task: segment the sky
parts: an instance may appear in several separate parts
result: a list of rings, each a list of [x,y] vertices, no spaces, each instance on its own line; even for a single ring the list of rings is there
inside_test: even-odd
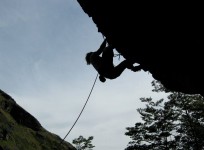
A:
[[[84,12],[79,4],[76,0],[0,0],[0,89],[9,94],[22,107],[36,118],[45,129],[64,138],[78,116],[88,96],[96,77],[97,73],[91,65],[87,65],[85,61],[85,56],[87,52],[94,51],[98,49],[103,40],[103,37],[90,17]],[[108,80],[104,83],[97,81],[85,110],[78,121],[75,126],[65,140],[70,142],[81,135],[85,137],[94,136],[92,143],[96,150],[122,150],[126,148],[128,143],[131,139],[125,135],[126,127],[133,127],[136,122],[141,120],[139,115],[136,109],[145,106],[140,102],[139,98],[144,97],[153,97],[151,82],[154,78],[147,72],[133,72],[129,70],[125,70],[119,78],[112,80]],[[121,59],[115,58],[114,63],[119,63]]]

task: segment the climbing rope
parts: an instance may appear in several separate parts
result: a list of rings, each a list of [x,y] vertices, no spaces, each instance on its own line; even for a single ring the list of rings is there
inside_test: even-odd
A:
[[[68,132],[62,140],[59,145],[60,146],[63,142],[65,139],[69,134],[76,124],[80,117],[82,113],[85,108],[88,101],[90,97],[96,82],[98,77],[98,74],[97,74],[94,82],[90,92],[84,105],[81,111],[76,120]]]

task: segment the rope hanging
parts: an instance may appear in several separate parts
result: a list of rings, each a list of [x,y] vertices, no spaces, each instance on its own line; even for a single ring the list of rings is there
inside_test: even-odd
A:
[[[97,74],[94,82],[90,92],[84,105],[81,111],[76,120],[68,132],[62,140],[59,145],[60,146],[63,142],[65,139],[69,134],[73,128],[76,124],[80,117],[82,113],[85,108],[88,101],[90,97],[96,82],[98,77],[98,74]]]

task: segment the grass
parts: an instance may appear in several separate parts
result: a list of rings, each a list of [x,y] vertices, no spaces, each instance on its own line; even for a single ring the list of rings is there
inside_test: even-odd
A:
[[[24,125],[19,123],[14,119],[10,113],[13,107],[17,105],[15,101],[8,95],[2,91],[0,89],[0,149],[9,150],[59,150],[57,149],[64,150],[75,150],[75,149],[72,145],[67,142],[63,142],[63,143],[60,148],[58,147],[61,140],[62,139],[58,136],[46,130],[42,127],[41,126],[38,130],[34,130]],[[22,115],[25,116],[27,115]]]

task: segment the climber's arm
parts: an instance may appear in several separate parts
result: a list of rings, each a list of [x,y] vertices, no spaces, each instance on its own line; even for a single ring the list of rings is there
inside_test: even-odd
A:
[[[101,44],[99,48],[95,53],[98,55],[100,55],[103,51],[106,46],[106,42],[107,42],[105,38],[102,44]]]

